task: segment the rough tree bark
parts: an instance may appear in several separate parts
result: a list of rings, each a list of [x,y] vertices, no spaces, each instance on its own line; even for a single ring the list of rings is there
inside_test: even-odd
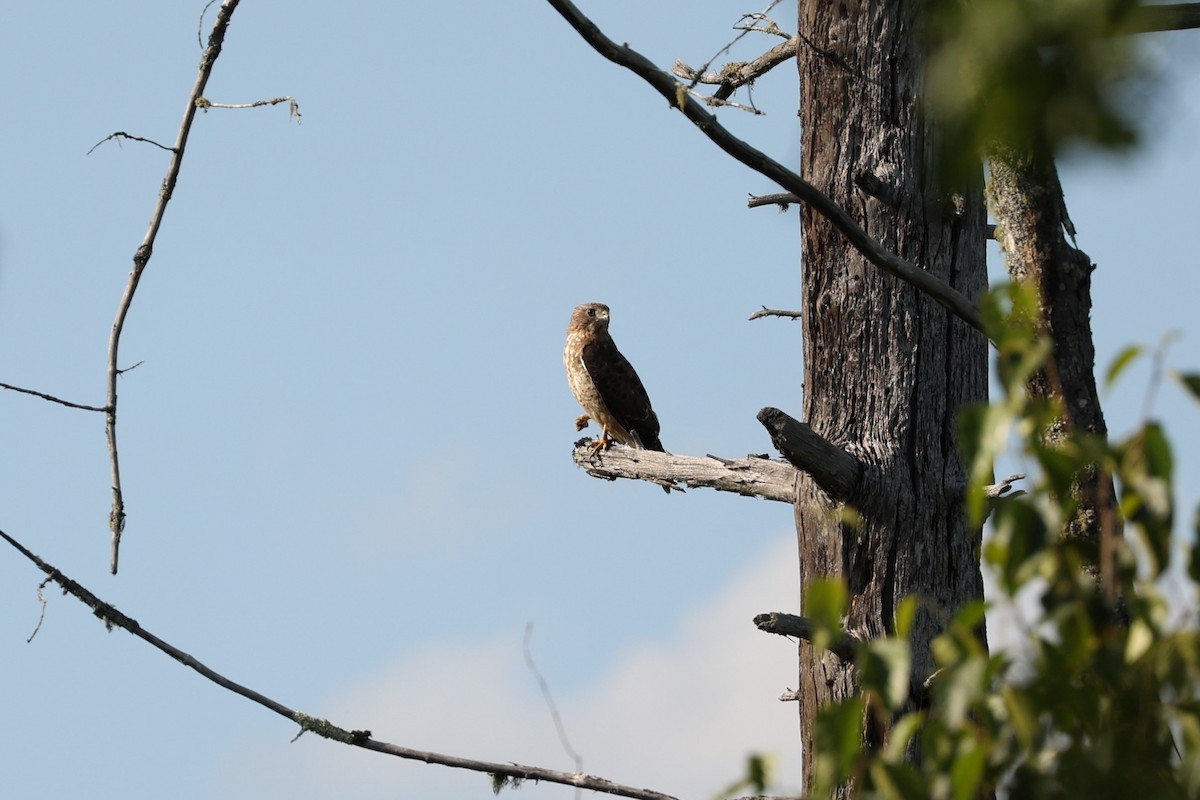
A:
[[[1058,400],[1062,412],[1046,432],[1047,443],[1055,444],[1074,432],[1106,439],[1107,430],[1094,376],[1094,344],[1090,325],[1092,261],[1067,239],[1074,235],[1052,154],[1044,143],[1023,150],[996,142],[989,151],[991,209],[997,221],[997,238],[1004,250],[1008,271],[1014,282],[1032,285],[1038,292],[1037,326],[1053,343],[1044,368],[1036,372],[1025,386],[1030,398]],[[1092,555],[1088,566],[1111,599],[1116,602],[1113,561],[1116,539],[1123,535],[1112,476],[1094,464],[1076,474],[1070,493],[1076,512],[1066,523],[1064,534],[1083,543]]]
[[[913,629],[913,698],[934,669],[928,645],[960,605],[982,596],[978,531],[968,525],[962,500],[968,472],[957,450],[956,417],[964,405],[986,400],[987,344],[985,338],[918,291],[867,263],[822,216],[802,210],[804,362],[804,418],[813,430],[858,457],[865,469],[848,503],[860,513],[857,526],[841,521],[836,502],[805,475],[798,482],[795,508],[802,589],[821,577],[840,576],[853,595],[846,627],[858,637],[876,637],[892,631],[896,606],[909,594],[923,598]],[[937,186],[938,131],[922,112],[920,24],[925,3],[907,1],[883,3],[854,0],[799,0],[802,174],[846,209],[885,247],[976,299],[985,287],[985,216],[981,178],[959,187]],[[801,642],[798,692],[806,783],[812,780],[813,724],[819,707],[855,695],[856,678],[849,662]],[[884,732],[873,721],[867,725],[868,743],[878,742]]]

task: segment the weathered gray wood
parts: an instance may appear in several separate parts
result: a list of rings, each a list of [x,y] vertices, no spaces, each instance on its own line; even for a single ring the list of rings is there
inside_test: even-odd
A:
[[[726,459],[713,456],[698,457],[643,450],[616,445],[594,455],[588,439],[576,443],[573,452],[573,460],[592,476],[609,480],[620,478],[642,480],[683,491],[679,484],[689,488],[701,487],[782,502],[793,502],[797,470],[788,463],[755,456],[737,459]]]

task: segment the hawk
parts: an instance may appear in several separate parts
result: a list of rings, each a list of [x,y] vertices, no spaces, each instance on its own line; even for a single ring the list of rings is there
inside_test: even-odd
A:
[[[591,418],[601,427],[601,436],[593,445],[594,453],[607,449],[613,440],[630,447],[659,451],[665,451],[659,439],[660,426],[646,391],[635,370],[619,351],[609,333],[610,310],[605,304],[587,303],[577,307],[571,316],[564,352],[564,364],[569,384],[574,396],[587,413],[576,420],[576,430],[583,430]]]

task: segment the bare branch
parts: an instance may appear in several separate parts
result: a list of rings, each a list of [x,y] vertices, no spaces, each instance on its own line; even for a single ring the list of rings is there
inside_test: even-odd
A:
[[[729,107],[748,112],[755,115],[763,115],[766,113],[754,107],[727,100],[716,95],[709,96],[692,89],[687,89],[688,93],[702,102],[711,107]]]
[[[583,764],[583,758],[573,747],[570,742],[561,715],[555,702],[548,683],[534,660],[531,645],[533,622],[529,621],[526,626],[523,647],[525,662],[538,685],[551,716],[560,742],[568,756],[572,759],[577,773],[582,772]]]
[[[720,86],[714,97],[725,100],[738,88],[753,81],[780,64],[794,57],[803,37],[797,35],[788,36],[771,20],[767,26],[735,25],[735,29],[747,32],[754,31],[786,37],[787,41],[777,45],[751,62],[730,62],[719,72],[707,72],[694,69],[679,59],[672,67],[672,74],[695,85],[699,83]],[[1131,34],[1200,28],[1200,3],[1184,3],[1140,6],[1132,12],[1132,20],[1125,33]],[[832,57],[836,55],[816,47],[810,42],[805,42],[817,52]],[[762,17],[757,14],[746,14],[742,19]]]
[[[1022,480],[1026,477],[1025,473],[1016,473],[995,484],[991,484],[982,488],[985,496],[990,499],[998,498],[1006,494],[1012,487],[1015,482]]]
[[[752,82],[780,64],[794,57],[800,40],[798,36],[791,36],[788,40],[773,47],[765,53],[752,61],[746,62],[730,62],[719,72],[699,72],[680,60],[676,60],[671,72],[678,77],[689,82],[720,86],[714,96],[718,99],[726,99],[742,86]]]
[[[608,480],[625,479],[643,480],[683,491],[676,484],[681,483],[694,488],[710,488],[742,495],[789,503],[793,502],[795,470],[791,465],[760,456],[753,456],[741,459],[726,459],[711,455],[703,457],[677,455],[616,445],[594,456],[589,439],[581,439],[574,447],[572,459],[591,476]]]
[[[154,635],[137,622],[97,596],[30,551],[1,530],[0,536],[32,562],[53,581],[90,608],[109,628],[118,627],[145,641],[157,649],[221,687],[250,700],[298,724],[302,732],[311,731],[323,737],[346,744],[407,759],[485,773],[498,777],[551,782],[641,800],[676,800],[666,794],[615,783],[606,779],[581,773],[570,773],[511,763],[490,762],[412,749],[372,739],[370,730],[351,730],[334,725],[326,720],[293,710],[262,694],[229,679],[204,664],[197,659]]]
[[[794,194],[790,193],[777,193],[759,196],[750,195],[748,201],[748,208],[754,208],[769,205],[779,205],[781,211],[787,211],[790,204],[797,204],[802,202],[801,198]]]
[[[287,102],[289,106],[289,116],[300,124],[302,119],[297,100],[290,96],[283,96],[274,98],[239,104],[216,103],[202,97],[197,98],[195,102],[198,108],[205,111],[211,108],[232,109],[246,109],[267,106]]]
[[[892,253],[868,235],[849,213],[809,182],[730,133],[697,101],[689,97],[686,86],[661,70],[645,57],[628,46],[618,45],[606,36],[568,0],[547,0],[601,56],[639,75],[665,98],[671,107],[677,108],[720,148],[735,159],[795,194],[830,221],[868,261],[921,291],[977,330],[983,330],[981,317],[973,301],[934,275]]]
[[[109,409],[102,407],[98,407],[76,403],[34,390],[22,388],[4,383],[0,383],[0,388],[34,396],[71,408],[96,412],[105,412]]]
[[[161,144],[151,139],[132,135],[122,131],[118,131],[111,134],[98,142],[91,148],[87,151],[86,155],[90,155],[103,144],[111,140],[116,140],[119,144],[122,139],[126,139],[139,142],[147,143],[169,152],[174,152],[172,148]]]
[[[782,317],[794,319],[800,319],[803,315],[803,311],[793,311],[769,309],[763,305],[761,310],[755,312],[749,316],[748,320],[751,321],[761,318],[773,316],[778,317]]]
[[[817,628],[809,618],[780,612],[770,612],[754,616],[754,624],[762,631],[775,634],[794,637],[813,642]],[[856,646],[860,640],[848,633],[844,633],[828,645],[829,651],[845,661],[853,661]]]
[[[757,418],[770,434],[773,444],[783,457],[795,467],[809,474],[819,486],[835,500],[841,502],[850,500],[858,486],[863,467],[857,458],[817,434],[806,424],[798,421],[776,408],[766,407],[758,413]]]
[[[224,0],[219,9],[207,47],[202,54],[197,78],[189,96],[174,146],[168,149],[172,155],[147,231],[133,258],[133,267],[118,306],[109,341],[107,371],[106,433],[109,451],[113,502],[109,520],[112,537],[110,570],[113,575],[118,571],[120,540],[125,525],[126,513],[121,482],[116,432],[117,414],[117,379],[121,372],[118,367],[119,345],[126,318],[142,275],[150,260],[156,238],[178,179],[185,149],[197,108],[196,102],[202,95],[216,60],[220,54],[228,25],[239,0]]]

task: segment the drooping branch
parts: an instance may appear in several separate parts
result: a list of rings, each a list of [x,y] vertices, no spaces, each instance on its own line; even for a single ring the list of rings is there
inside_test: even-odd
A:
[[[699,102],[688,96],[687,87],[627,45],[618,45],[605,35],[568,0],[547,0],[576,31],[603,57],[637,74],[663,96],[673,108],[677,108],[713,142],[730,156],[794,194],[827,219],[871,263],[918,289],[976,329],[982,331],[982,321],[974,302],[934,275],[892,253],[867,234],[849,213],[816,187],[765,154],[729,133]]]
[[[4,383],[0,383],[0,388],[30,395],[58,404],[71,408],[95,412],[106,412],[107,408],[93,406],[71,402],[39,391],[24,388]]]
[[[816,637],[816,627],[808,618],[781,612],[771,612],[756,615],[752,621],[760,631],[798,638],[812,643]],[[860,640],[848,633],[844,633],[828,644],[829,651],[845,661],[853,661],[856,646]]]
[[[809,474],[820,487],[836,501],[845,502],[851,499],[858,485],[863,468],[859,460],[849,453],[815,433],[807,424],[798,421],[777,408],[767,407],[760,410],[757,418],[770,434],[773,445],[789,463]]]
[[[686,456],[614,445],[594,455],[589,439],[583,439],[576,443],[573,452],[573,460],[591,476],[608,480],[625,479],[643,480],[680,491],[679,483],[691,488],[706,488],[789,503],[793,502],[796,471],[791,465],[762,456],[752,456],[740,459],[726,459],[710,455],[704,457]]]
[[[570,773],[512,763],[491,762],[413,749],[373,739],[369,730],[355,730],[339,727],[326,720],[294,710],[215,671],[197,659],[148,631],[137,622],[52,566],[1,530],[0,536],[34,564],[66,593],[72,595],[89,607],[109,628],[118,627],[145,641],[157,649],[221,687],[250,700],[299,725],[302,733],[310,731],[325,738],[353,746],[402,758],[490,774],[495,784],[507,779],[544,781],[642,800],[676,800],[672,796],[649,790],[618,784],[603,778],[582,773]]]

